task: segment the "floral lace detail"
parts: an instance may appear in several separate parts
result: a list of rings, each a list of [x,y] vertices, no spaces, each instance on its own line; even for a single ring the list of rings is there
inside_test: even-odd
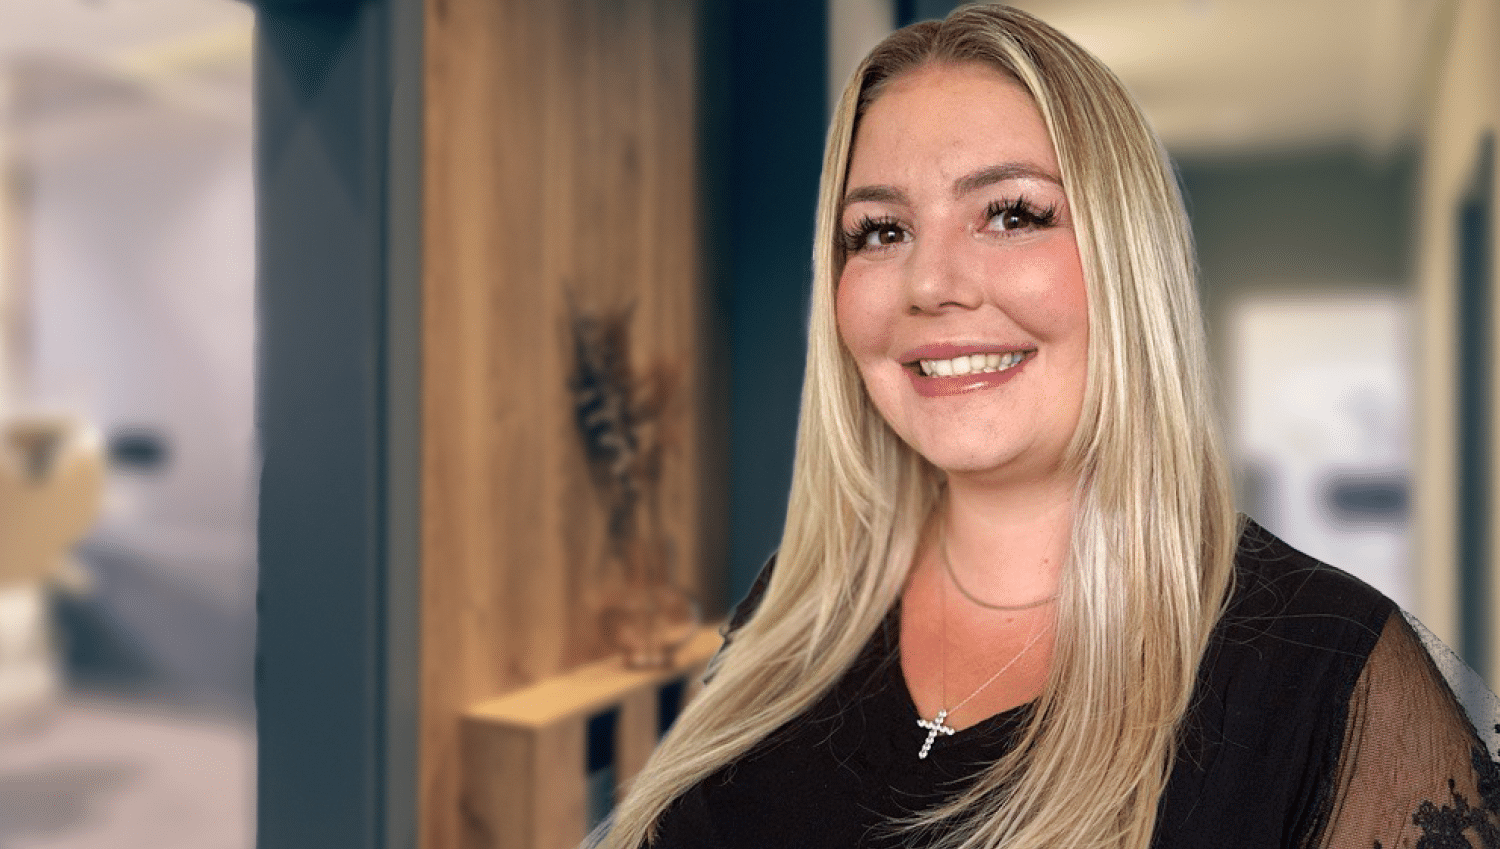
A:
[[[1471,757],[1476,779],[1476,787],[1480,798],[1478,806],[1472,806],[1464,794],[1456,790],[1456,782],[1450,778],[1447,783],[1453,804],[1440,806],[1430,801],[1422,802],[1412,816],[1412,823],[1423,832],[1416,844],[1416,849],[1500,849],[1500,763],[1493,761],[1483,746],[1476,745],[1472,750]],[[1373,849],[1384,849],[1380,840],[1373,842]],[[1478,844],[1471,842],[1466,832],[1478,838]]]

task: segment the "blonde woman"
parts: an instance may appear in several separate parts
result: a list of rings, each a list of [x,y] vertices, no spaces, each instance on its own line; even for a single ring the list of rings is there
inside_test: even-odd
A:
[[[1500,774],[1398,609],[1355,579],[1303,556],[1235,514],[1211,401],[1190,238],[1172,171],[1136,106],[1106,68],[1058,33],[1020,11],[984,5],[896,32],[869,55],[842,95],[829,136],[820,196],[809,351],[788,520],[779,552],[737,614],[707,688],[680,718],[597,841],[608,847],[1127,847],[1500,846]]]

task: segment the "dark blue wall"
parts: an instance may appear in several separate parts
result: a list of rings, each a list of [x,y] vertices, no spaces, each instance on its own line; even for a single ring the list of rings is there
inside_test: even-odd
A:
[[[272,2],[259,3],[256,52],[257,286],[257,421],[261,453],[256,696],[259,732],[257,845],[271,849],[378,849],[415,846],[418,469],[418,234],[420,3],[407,0]]]
[[[708,120],[712,122],[708,153],[712,253],[730,333],[730,601],[741,598],[778,542],[784,521],[804,360],[813,227],[826,121],[827,32],[826,3],[800,0],[776,0],[762,3],[726,2],[717,5],[706,38],[711,69],[716,54],[729,60],[708,78]]]

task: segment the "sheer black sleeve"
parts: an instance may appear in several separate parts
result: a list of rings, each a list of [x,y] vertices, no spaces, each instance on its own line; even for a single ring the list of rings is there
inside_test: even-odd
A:
[[[1482,849],[1500,849],[1500,768],[1416,634],[1399,611],[1391,614],[1355,685],[1349,703],[1342,744],[1323,826],[1307,845],[1332,849]],[[1481,718],[1493,727],[1496,716]]]

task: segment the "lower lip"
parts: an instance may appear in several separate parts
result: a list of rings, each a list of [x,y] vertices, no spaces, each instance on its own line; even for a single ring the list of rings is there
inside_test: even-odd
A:
[[[936,397],[963,394],[992,388],[1002,385],[1017,375],[1032,359],[1028,356],[1016,365],[1006,369],[992,372],[981,372],[958,376],[926,376],[913,369],[908,369],[907,373],[917,393],[924,397]]]

